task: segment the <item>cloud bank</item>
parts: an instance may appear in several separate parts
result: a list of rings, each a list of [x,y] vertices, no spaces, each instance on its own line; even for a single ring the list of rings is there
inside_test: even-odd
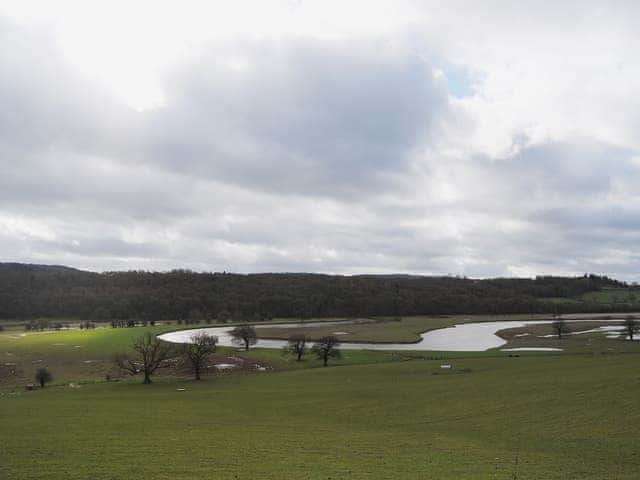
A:
[[[476,276],[603,273],[627,280],[637,280],[640,267],[636,244],[640,236],[640,160],[638,139],[640,68],[634,57],[640,42],[633,20],[639,13],[633,4],[569,3],[551,11],[532,1],[526,8],[497,1],[482,9],[473,2],[444,8],[435,4],[406,2],[393,12],[389,3],[351,4],[344,18],[330,1],[324,8],[284,2],[278,12],[265,11],[262,19],[249,20],[245,13],[197,4],[188,13],[158,4],[158,20],[149,19],[148,37],[142,45],[132,36],[114,43],[93,35],[95,18],[80,10],[71,24],[60,21],[61,12],[34,12],[9,5],[0,14],[0,260],[66,264],[95,270],[192,268],[198,270],[453,274]],[[117,2],[107,20],[116,32],[120,6]],[[144,85],[153,94],[143,109],[131,96],[145,104]]]

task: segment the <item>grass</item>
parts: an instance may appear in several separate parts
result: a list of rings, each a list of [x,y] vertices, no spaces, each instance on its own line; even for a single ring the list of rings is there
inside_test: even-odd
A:
[[[82,382],[104,380],[106,374],[116,375],[112,359],[116,353],[130,351],[132,339],[148,331],[157,334],[175,329],[177,324],[151,327],[121,328],[98,328],[94,330],[72,330],[41,332],[5,331],[0,333],[0,387],[20,386],[33,381],[33,373],[40,367],[48,367],[52,372],[56,383]],[[504,317],[489,316],[429,317],[408,317],[400,320],[388,319],[378,319],[369,323],[332,325],[305,328],[304,332],[315,338],[338,331],[350,333],[339,337],[342,341],[387,342],[410,342],[418,340],[421,332],[472,321],[535,319],[539,316],[521,315]],[[530,346],[557,347],[569,352],[583,353],[587,352],[640,351],[640,342],[608,339],[601,334],[587,334],[559,339],[538,337],[553,332],[548,324],[505,330],[499,334],[509,342],[505,347],[525,347]],[[344,352],[341,360],[331,360],[331,364],[342,365],[377,363],[409,358],[457,358],[467,356],[502,355],[497,351],[468,354],[457,352],[394,352],[353,350]],[[218,348],[218,354],[238,356],[267,365],[276,370],[307,369],[321,366],[321,362],[308,358],[307,362],[298,363],[278,350],[253,349],[246,353],[234,348]],[[261,337],[288,338],[294,329],[268,328],[257,330]],[[604,323],[598,322],[569,323],[571,329],[588,329]],[[530,333],[525,337],[516,337],[522,333]],[[171,372],[175,376],[182,372]]]
[[[121,329],[101,328],[93,330],[76,330],[33,332],[0,332],[0,373],[5,373],[0,379],[0,384],[23,384],[28,381],[32,381],[32,376],[36,369],[43,366],[49,368],[53,373],[56,381],[76,381],[102,379],[112,367],[113,357],[116,353],[130,351],[132,339],[146,331],[157,333],[171,329],[167,326],[129,329]],[[14,371],[14,375],[9,375],[8,371]]]
[[[622,327],[622,322],[583,321],[585,322],[572,322],[565,324],[571,334],[565,334],[562,339],[558,339],[551,325],[547,324],[539,325],[529,325],[524,327],[512,328],[501,331],[497,334],[507,341],[507,345],[499,348],[544,347],[560,348],[567,352],[574,353],[635,353],[640,353],[640,342],[636,341],[632,342],[621,336],[617,338],[607,338],[605,334],[597,332],[572,334],[583,331],[592,330],[599,326],[613,326]],[[526,336],[516,336],[526,334]]]
[[[574,304],[584,303],[589,304],[605,304],[612,305],[616,304],[625,305],[637,304],[640,303],[640,289],[636,287],[630,287],[628,288],[606,288],[599,290],[586,293],[576,297],[556,297],[540,298],[541,301],[563,304],[569,303]]]
[[[0,479],[146,479],[239,478],[366,479],[376,478],[431,479],[635,479],[640,468],[640,457],[636,453],[640,387],[637,370],[640,354],[468,358],[454,361],[454,371],[441,374],[438,362],[425,360],[210,378],[204,381],[160,381],[149,387],[128,382],[95,384],[77,388],[57,387],[0,398],[2,449],[0,453]]]
[[[130,352],[133,339],[148,331],[157,334],[176,329],[175,326],[164,326],[128,328],[100,328],[93,330],[77,330],[34,332],[0,332],[0,387],[13,388],[33,382],[33,375],[38,368],[46,367],[54,374],[54,383],[60,384],[102,381],[107,373],[113,376],[119,374],[114,369],[113,355],[123,352]],[[219,347],[216,352],[220,355],[231,355],[268,365],[275,370],[305,369],[319,367],[323,363],[308,356],[305,362],[297,362],[290,356],[285,356],[280,350],[254,349],[247,352],[234,348]],[[354,351],[344,351],[342,358],[330,362],[337,365],[372,363],[388,361],[393,357],[391,352]],[[182,371],[171,371],[173,376],[189,375]]]
[[[530,341],[539,347],[559,344],[567,350],[559,354],[482,352],[469,353],[345,351],[342,359],[323,369],[319,360],[309,358],[299,364],[275,350],[254,349],[245,354],[223,348],[221,354],[237,355],[274,366],[273,370],[263,373],[207,376],[201,383],[190,380],[183,372],[156,376],[152,385],[142,385],[139,378],[105,383],[103,370],[114,353],[128,349],[132,338],[148,330],[158,333],[176,326],[25,334],[22,338],[15,332],[0,333],[0,355],[33,370],[45,362],[57,379],[52,386],[27,392],[17,383],[6,382],[0,392],[0,478],[9,480],[48,479],[148,479],[237,478],[278,479],[292,476],[301,479],[535,479],[637,479],[640,463],[637,451],[637,426],[640,421],[640,344],[585,334],[563,340],[514,337],[517,333],[548,334],[548,325],[505,330],[502,334],[517,346]],[[412,319],[389,323],[393,334],[406,333],[435,319]],[[573,329],[589,329],[598,322],[570,323]],[[84,359],[103,359],[104,363],[84,364]],[[451,371],[439,368],[444,362],[454,365]],[[89,381],[71,388],[68,382]],[[335,331],[344,331],[343,326],[327,326]]]
[[[636,288],[619,288],[615,289],[605,289],[587,293],[581,296],[581,300],[593,303],[613,304],[618,303],[637,303],[640,299],[640,289]]]

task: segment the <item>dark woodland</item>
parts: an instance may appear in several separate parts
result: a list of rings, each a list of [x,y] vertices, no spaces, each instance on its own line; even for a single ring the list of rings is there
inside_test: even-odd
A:
[[[65,267],[5,263],[0,265],[0,319],[68,318],[98,321],[111,321],[114,326],[130,326],[133,321],[179,320],[258,321],[279,317],[310,318],[315,317],[388,316],[413,315],[458,314],[551,313],[633,311],[640,308],[638,304],[592,304],[584,302],[557,302],[558,298],[575,298],[584,293],[605,288],[625,287],[624,283],[603,276],[587,275],[579,277],[539,277],[535,279],[498,278],[480,280],[456,277],[430,277],[399,275],[376,275],[344,276],[292,273],[237,274],[223,273],[195,273],[184,269],[161,273],[140,271],[95,273]]]

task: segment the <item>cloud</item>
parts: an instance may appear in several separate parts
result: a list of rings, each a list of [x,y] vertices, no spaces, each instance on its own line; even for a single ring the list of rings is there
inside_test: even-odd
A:
[[[258,189],[317,195],[353,195],[384,187],[390,175],[404,171],[413,152],[427,140],[447,114],[448,98],[445,83],[435,76],[432,66],[418,55],[396,51],[379,42],[323,42],[303,40],[292,44],[273,43],[231,45],[209,49],[175,75],[169,91],[173,92],[162,111],[149,115],[149,150],[147,158],[173,171],[179,170]]]
[[[637,93],[640,75],[634,60],[639,41],[627,11],[600,4],[565,2],[553,15],[536,3],[526,10],[500,1],[490,7],[462,3],[444,8],[414,6],[385,29],[382,14],[351,28],[347,17],[323,31],[303,4],[286,18],[303,19],[310,32],[289,22],[286,34],[266,26],[257,35],[232,25],[224,37],[188,36],[196,45],[155,73],[153,89],[162,90],[162,101],[143,111],[136,110],[103,83],[82,71],[64,48],[70,40],[53,27],[0,20],[0,244],[3,260],[57,263],[102,270],[138,268],[161,269],[184,267],[199,270],[457,274],[473,276],[604,273],[632,281],[640,271],[636,242],[640,232],[637,185],[640,178]],[[110,51],[105,39],[90,63],[100,71],[100,53]],[[162,57],[150,37],[139,51]],[[168,14],[163,16],[163,29],[149,28],[150,36],[172,25]],[[133,68],[131,83],[140,87],[140,79]],[[118,82],[126,82],[127,71],[118,72]],[[320,15],[330,20],[332,6]]]

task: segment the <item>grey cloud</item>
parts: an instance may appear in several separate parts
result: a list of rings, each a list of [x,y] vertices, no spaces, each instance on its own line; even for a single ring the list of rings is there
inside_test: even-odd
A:
[[[444,81],[434,77],[432,65],[413,53],[387,51],[376,43],[306,40],[213,46],[173,75],[167,83],[167,106],[141,114],[125,109],[73,73],[47,44],[47,37],[0,24],[0,143],[0,260],[36,261],[99,269],[188,267],[201,270],[449,273],[482,276],[510,275],[527,268],[535,273],[596,271],[632,279],[640,270],[636,241],[640,238],[640,211],[617,192],[621,182],[628,186],[640,179],[635,150],[580,138],[530,145],[524,135],[513,139],[520,149],[513,157],[499,159],[443,153],[440,144],[454,144],[471,129],[451,103]],[[247,69],[232,69],[224,62],[233,57],[246,59]],[[453,128],[444,139],[440,137],[444,123]]]
[[[578,229],[585,228],[593,230],[598,229],[604,229],[608,231],[632,232],[636,232],[640,233],[640,209],[636,207],[612,206],[598,206],[590,208],[588,207],[566,208],[559,207],[546,210],[532,216],[535,220],[555,227],[559,227],[569,229]]]
[[[159,161],[172,170],[187,171],[264,190],[342,196],[382,187],[389,180],[386,174],[405,170],[410,153],[433,131],[433,125],[445,115],[448,107],[447,93],[443,83],[434,78],[431,66],[416,55],[385,55],[370,45],[301,42],[293,46],[273,44],[260,46],[244,45],[208,52],[195,64],[184,70],[171,86],[175,89],[167,108],[150,117],[150,159]],[[232,70],[222,61],[229,56],[239,56],[247,60],[247,70]]]
[[[162,253],[161,249],[156,245],[151,244],[147,242],[130,242],[107,234],[104,236],[88,236],[84,238],[74,239],[63,241],[55,241],[49,242],[41,241],[37,242],[40,249],[58,251],[64,252],[72,255],[85,256],[105,256],[128,257],[152,257]]]
[[[498,165],[508,174],[521,176],[529,186],[529,190],[565,192],[569,195],[576,194],[587,196],[609,191],[611,179],[620,176],[640,173],[629,161],[635,152],[630,150],[585,139],[577,139],[569,142],[550,142],[525,148],[511,160]]]

